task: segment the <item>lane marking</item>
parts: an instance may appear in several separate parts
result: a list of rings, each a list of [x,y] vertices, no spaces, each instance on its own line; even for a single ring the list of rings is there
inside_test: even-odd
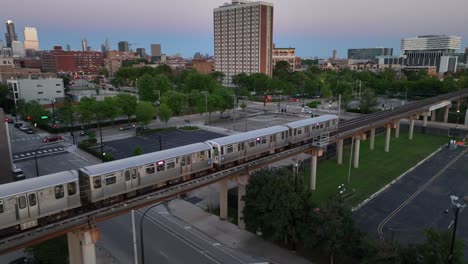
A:
[[[399,212],[407,205],[427,187],[435,180],[441,175],[457,161],[463,156],[465,155],[468,150],[468,148],[463,151],[454,159],[447,164],[432,177],[425,183],[415,192],[406,200],[382,221],[378,226],[377,230],[379,235],[382,240],[384,240],[383,227]]]

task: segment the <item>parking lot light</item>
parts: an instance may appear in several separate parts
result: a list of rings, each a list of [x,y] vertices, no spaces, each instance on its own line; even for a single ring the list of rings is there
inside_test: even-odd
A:
[[[448,258],[448,262],[449,264],[453,263],[453,256],[454,246],[456,234],[458,218],[459,213],[460,209],[465,207],[467,202],[468,202],[468,196],[464,196],[463,200],[464,200],[465,203],[463,205],[458,202],[455,202],[459,200],[459,197],[454,195],[452,195],[450,196],[451,200],[451,202],[455,207],[456,205],[455,213],[455,217],[453,230],[452,237],[450,252]]]

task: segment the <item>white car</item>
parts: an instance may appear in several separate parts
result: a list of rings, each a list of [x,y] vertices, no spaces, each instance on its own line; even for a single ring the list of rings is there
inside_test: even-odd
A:
[[[29,129],[29,127],[25,125],[23,125],[19,128],[21,131],[25,131]]]

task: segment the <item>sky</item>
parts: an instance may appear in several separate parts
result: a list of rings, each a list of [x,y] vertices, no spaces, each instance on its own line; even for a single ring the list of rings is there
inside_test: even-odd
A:
[[[100,50],[100,46],[108,36],[112,49],[117,49],[117,42],[125,40],[132,44],[133,49],[141,47],[150,53],[150,43],[161,43],[162,52],[169,55],[180,53],[185,57],[191,57],[196,52],[213,54],[213,9],[232,0],[134,0],[130,1],[118,0],[82,0],[78,1],[62,0],[2,0],[0,11],[0,39],[4,40],[5,24],[6,20],[13,20],[19,40],[23,40],[23,30],[25,26],[37,27],[40,47],[43,51],[50,49],[55,45],[71,45],[72,49],[81,50],[81,39],[86,38],[93,50]],[[339,57],[347,57],[347,48],[362,48],[385,47],[394,48],[394,55],[399,55],[401,38],[432,34],[456,35],[463,37],[462,48],[468,47],[468,0],[462,0],[295,0],[270,0],[274,5],[274,28],[273,39],[277,47],[295,47],[297,55],[304,58],[315,57],[327,58],[331,56],[333,48],[337,50]]]

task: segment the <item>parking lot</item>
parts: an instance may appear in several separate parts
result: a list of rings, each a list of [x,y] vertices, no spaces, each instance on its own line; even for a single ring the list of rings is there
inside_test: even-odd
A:
[[[456,150],[443,149],[410,172],[355,212],[354,217],[361,230],[377,237],[395,238],[404,243],[414,243],[423,242],[425,238],[423,230],[430,228],[443,229],[449,229],[453,227],[454,213],[454,207],[449,196],[455,195],[461,198],[458,202],[463,203],[462,198],[468,194],[468,177],[466,173],[468,169],[468,148],[460,147]],[[466,246],[468,243],[468,215],[467,210],[460,210],[457,232],[457,236],[465,241]],[[468,250],[465,246],[465,256],[468,256]]]

